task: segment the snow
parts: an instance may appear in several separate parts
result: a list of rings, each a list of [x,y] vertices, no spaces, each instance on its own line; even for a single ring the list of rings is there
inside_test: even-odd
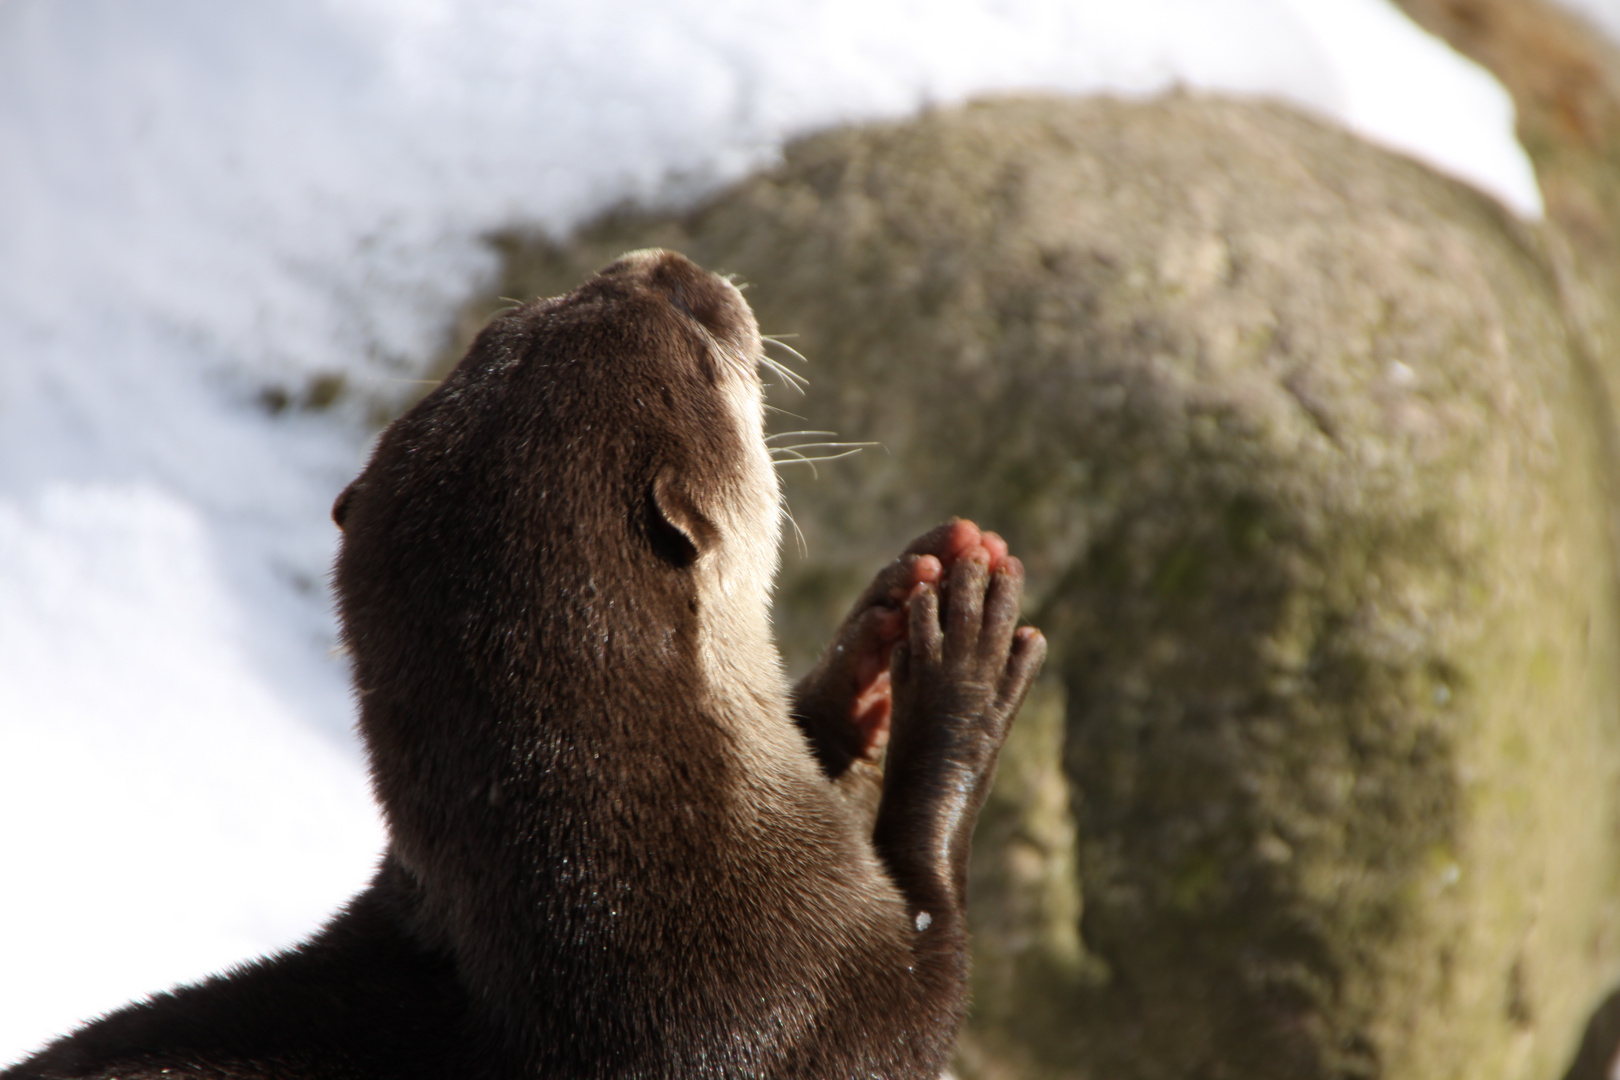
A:
[[[1499,86],[1377,0],[828,0],[789,5],[739,0],[626,0],[594,4],[500,0],[144,0],[0,0],[0,1049],[4,1062],[100,1009],[298,940],[365,881],[383,841],[359,754],[324,581],[336,538],[326,508],[364,459],[367,396],[397,397],[438,345],[458,303],[493,272],[481,234],[517,222],[560,231],[621,198],[680,199],[771,161],[787,136],[841,121],[897,116],[978,93],[1027,89],[1148,94],[1175,86],[1281,96],[1476,183],[1528,217],[1540,199]],[[260,393],[340,372],[355,391],[325,412],[261,409]]]
[[[1561,5],[1584,15],[1597,28],[1607,33],[1612,38],[1620,42],[1620,0],[1557,0]]]

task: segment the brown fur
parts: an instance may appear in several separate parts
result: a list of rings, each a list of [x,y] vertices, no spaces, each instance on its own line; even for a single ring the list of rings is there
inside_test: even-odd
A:
[[[391,850],[374,884],[317,938],[295,951],[112,1014],[2,1074],[5,1080],[52,1077],[936,1077],[946,1062],[965,1004],[966,942],[961,899],[968,837],[1006,727],[1042,657],[1039,635],[1014,633],[1020,570],[952,525],[919,541],[858,604],[839,640],[869,665],[895,645],[893,738],[875,822],[825,774],[845,774],[864,744],[847,736],[855,683],[838,647],[793,697],[779,670],[766,609],[777,541],[776,483],[761,439],[757,328],[736,290],[676,255],[643,251],[624,258],[568,296],[524,306],[492,322],[446,381],[384,434],[367,469],[333,508],[345,536],[335,575],[377,793],[390,824]],[[943,623],[933,569],[950,597]]]

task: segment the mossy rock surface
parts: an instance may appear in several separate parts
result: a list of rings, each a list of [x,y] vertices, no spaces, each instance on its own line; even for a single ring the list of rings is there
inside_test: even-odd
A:
[[[508,235],[505,297],[558,293],[627,248],[663,244],[746,280],[762,325],[807,355],[808,394],[772,393],[783,429],[829,430],[882,447],[789,474],[788,498],[809,550],[786,552],[778,619],[790,665],[803,666],[859,584],[913,534],[955,512],[1002,531],[1032,571],[1028,613],[1052,640],[1049,677],[1017,733],[975,849],[976,1009],[959,1064],[964,1077],[1541,1079],[1562,1073],[1586,1016],[1620,968],[1616,587],[1602,495],[1601,388],[1574,359],[1540,239],[1472,190],[1279,107],[1176,96],[1152,102],[1008,100],[930,114],[906,124],[825,133],[790,146],[782,164],[683,214],[618,213],[563,244]]]

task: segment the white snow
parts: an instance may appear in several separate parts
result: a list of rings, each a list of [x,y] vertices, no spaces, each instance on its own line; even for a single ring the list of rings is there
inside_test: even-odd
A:
[[[367,437],[359,405],[271,417],[255,404],[259,391],[338,371],[363,392],[395,393],[436,347],[454,309],[493,269],[479,235],[515,222],[561,230],[622,197],[686,197],[771,159],[786,136],[839,121],[895,116],[981,92],[1026,89],[1149,93],[1176,86],[1282,96],[1476,183],[1528,216],[1541,205],[1500,87],[1376,0],[809,0],[625,0],[593,4],[504,0],[143,0],[0,0],[0,1062],[103,1008],[297,940],[365,880],[382,840],[350,726],[344,667],[334,658],[325,577],[335,537],[326,508],[361,462]]]
[[[1620,0],[1557,0],[1564,6],[1585,15],[1594,26],[1605,32],[1612,38],[1620,42]]]

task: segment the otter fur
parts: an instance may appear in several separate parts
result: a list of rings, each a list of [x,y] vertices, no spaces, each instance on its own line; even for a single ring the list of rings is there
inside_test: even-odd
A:
[[[751,313],[732,284],[667,251],[629,253],[567,296],[527,304],[494,319],[445,381],[383,434],[366,469],[333,507],[344,538],[334,574],[376,792],[391,840],[374,882],[313,939],[289,951],[134,1004],[81,1028],[0,1075],[5,1080],[82,1077],[353,1080],[475,1078],[934,1078],[945,1068],[966,1005],[965,875],[969,838],[1007,728],[1045,653],[1039,633],[1016,625],[1023,571],[998,537],[956,520],[918,539],[871,583],[815,670],[795,689],[785,681],[768,623],[781,516],[777,481],[762,434],[761,341]]]

